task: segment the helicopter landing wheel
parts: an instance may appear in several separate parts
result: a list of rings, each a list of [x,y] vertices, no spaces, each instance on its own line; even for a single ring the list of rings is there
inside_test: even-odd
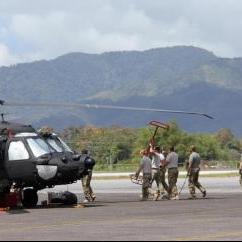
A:
[[[22,203],[25,208],[33,208],[37,206],[38,201],[38,197],[37,190],[30,188],[23,190],[23,192]]]

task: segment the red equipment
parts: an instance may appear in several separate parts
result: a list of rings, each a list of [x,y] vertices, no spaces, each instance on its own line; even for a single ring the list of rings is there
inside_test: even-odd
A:
[[[19,203],[21,199],[20,198],[20,194],[17,192],[11,192],[8,194],[6,194],[4,198],[0,200],[0,208],[17,208]]]

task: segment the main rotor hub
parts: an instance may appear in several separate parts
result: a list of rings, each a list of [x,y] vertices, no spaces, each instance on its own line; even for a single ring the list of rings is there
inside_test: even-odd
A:
[[[52,135],[54,131],[52,128],[48,127],[43,127],[39,130],[38,131],[41,136],[43,136],[47,137]]]

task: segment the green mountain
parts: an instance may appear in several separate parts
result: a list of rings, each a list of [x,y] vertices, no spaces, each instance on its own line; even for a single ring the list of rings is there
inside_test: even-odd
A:
[[[176,47],[154,49],[141,52],[136,51],[122,52],[114,52],[98,54],[71,53],[49,61],[41,61],[0,68],[0,98],[9,101],[54,102],[70,102],[103,103],[134,106],[141,106],[159,108],[170,108],[205,112],[218,117],[213,122],[197,118],[169,115],[158,115],[147,113],[114,112],[82,110],[44,109],[22,108],[6,110],[13,114],[11,118],[33,122],[37,125],[50,124],[58,128],[74,125],[81,125],[85,123],[100,125],[107,125],[114,124],[132,126],[142,126],[150,119],[177,119],[185,129],[193,131],[212,131],[224,127],[232,128],[238,135],[242,132],[239,122],[242,117],[241,106],[242,96],[241,92],[242,86],[242,58],[231,59],[219,58],[212,53],[200,48],[181,46]]]

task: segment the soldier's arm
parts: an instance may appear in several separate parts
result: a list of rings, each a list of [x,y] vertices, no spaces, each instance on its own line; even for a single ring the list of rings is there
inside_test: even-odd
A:
[[[188,176],[190,174],[192,167],[193,162],[193,158],[192,155],[190,155],[188,165]]]
[[[143,162],[141,162],[140,166],[135,175],[136,178],[138,178],[140,174],[143,169]]]
[[[164,155],[160,156],[162,155],[159,155],[160,159],[160,161],[161,167],[165,167],[166,165],[166,160]]]
[[[241,176],[242,174],[242,162],[241,160],[240,165],[239,172]]]
[[[171,160],[170,155],[169,153],[167,157],[165,160],[165,166],[166,166],[171,162],[170,158]]]
[[[155,154],[155,152],[154,147],[152,143],[150,143],[150,147],[149,151],[151,154]]]

